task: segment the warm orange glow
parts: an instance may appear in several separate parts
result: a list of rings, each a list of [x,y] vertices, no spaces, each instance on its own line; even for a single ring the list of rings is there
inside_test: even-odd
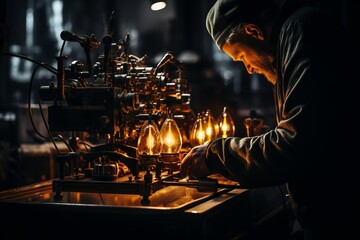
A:
[[[227,114],[225,113],[223,113],[223,122],[221,122],[221,125],[222,137],[225,138],[227,137],[227,132],[229,128],[227,122],[227,118],[226,120]]]
[[[255,117],[253,118],[252,118],[249,117],[244,120],[244,124],[246,128],[247,134],[248,137],[257,135],[261,134],[263,129],[264,123],[263,119]]]
[[[160,135],[163,144],[162,153],[169,154],[175,153],[179,153],[180,150],[182,146],[182,136],[178,127],[177,123],[170,117],[164,121],[160,131]]]
[[[162,148],[162,144],[159,131],[157,126],[156,125],[153,121],[145,121],[141,129],[140,134],[138,140],[138,151],[139,155],[160,155]]]
[[[213,135],[213,131],[211,126],[207,126],[206,129],[206,136],[212,136]]]
[[[203,144],[205,139],[205,133],[202,129],[202,127],[197,131],[196,135],[197,141],[198,139],[199,144]]]
[[[175,144],[174,137],[172,133],[171,132],[171,128],[169,125],[169,130],[164,140],[164,144],[168,146],[171,146]]]
[[[218,134],[218,126],[210,110],[207,110],[205,114],[205,129],[206,137],[205,135],[206,141],[210,141],[214,139]]]
[[[191,146],[195,146],[203,144],[207,141],[206,136],[206,130],[204,126],[204,120],[202,115],[200,114],[198,114],[197,118],[193,126],[191,134]]]
[[[217,120],[220,130],[219,137],[225,138],[234,136],[235,132],[235,126],[231,116],[228,113],[226,108],[225,106],[222,113]]]
[[[148,138],[147,136],[146,141],[147,148],[149,149],[149,154],[152,155],[154,154],[153,150],[155,145],[155,140],[152,132],[152,128],[149,128]]]

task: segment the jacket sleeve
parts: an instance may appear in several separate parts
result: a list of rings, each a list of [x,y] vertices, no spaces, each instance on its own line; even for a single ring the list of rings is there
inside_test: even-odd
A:
[[[213,140],[208,146],[206,152],[206,161],[209,168],[213,171],[219,173],[232,180],[237,181],[244,187],[261,187],[281,184],[286,182],[291,178],[303,173],[305,168],[317,168],[316,163],[309,162],[317,155],[321,154],[321,144],[326,145],[327,140],[317,143],[313,135],[315,131],[320,135],[326,133],[327,126],[321,123],[324,116],[329,114],[326,107],[322,109],[321,104],[326,104],[321,97],[321,91],[326,91],[322,85],[321,74],[324,65],[320,64],[323,58],[320,39],[323,37],[317,36],[311,22],[296,19],[283,25],[279,40],[279,48],[277,53],[278,77],[275,87],[275,101],[277,112],[277,126],[264,134],[252,137],[235,137]]]

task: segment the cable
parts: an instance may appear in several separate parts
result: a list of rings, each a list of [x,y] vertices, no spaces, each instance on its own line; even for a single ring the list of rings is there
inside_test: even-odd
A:
[[[55,142],[50,130],[45,118],[43,112],[41,102],[39,98],[38,97],[38,102],[40,110],[41,115],[45,126],[50,138],[50,139],[54,145],[55,148],[59,156],[60,154],[60,152]]]
[[[1,52],[5,55],[10,56],[17,57],[30,61],[39,65],[43,67],[51,72],[55,74],[57,74],[57,69],[55,68],[50,65],[40,62],[37,61],[26,56],[18,54],[7,52]]]
[[[83,144],[87,152],[90,152],[90,150],[92,147],[92,146],[84,141],[79,141],[79,144]]]
[[[57,69],[49,65],[42,62],[39,62],[26,56],[18,54],[7,52],[2,52],[4,55],[21,58],[37,64],[33,72],[30,80],[30,84],[28,92],[28,110],[31,122],[32,125],[37,134],[43,138],[48,140],[48,138],[42,135],[35,126],[32,115],[31,106],[31,93],[33,81],[36,72],[39,66],[43,67],[51,72],[55,74],[57,74]],[[42,118],[48,133],[51,141],[52,141],[58,154],[60,154],[60,152],[56,144],[48,126],[45,119],[42,109],[41,103],[39,97],[38,100],[41,116]],[[65,44],[64,42],[63,45]]]
[[[73,150],[69,144],[62,136],[63,135],[58,134],[60,135],[57,135],[57,139],[58,137],[62,142],[63,140],[63,142],[66,146],[70,152],[73,152]]]
[[[99,193],[100,198],[103,205],[105,205],[105,203],[101,193]]]
[[[49,138],[40,133],[40,132],[36,127],[33,120],[31,104],[31,100],[32,86],[35,74],[38,69],[40,65],[37,65],[34,69],[31,77],[29,86],[28,91],[28,103],[27,105],[29,117],[33,128],[37,134],[41,137],[46,140],[49,140]]]

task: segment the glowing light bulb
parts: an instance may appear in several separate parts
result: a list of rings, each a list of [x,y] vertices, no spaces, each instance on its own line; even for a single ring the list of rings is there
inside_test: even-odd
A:
[[[160,137],[160,133],[157,126],[154,122],[150,120],[146,120],[142,126],[139,136],[138,141],[138,154],[146,156],[144,155],[150,156],[159,155],[161,154],[162,146],[162,142]]]
[[[204,144],[206,141],[206,132],[204,118],[202,114],[200,113],[198,113],[197,118],[193,126],[191,131],[190,142],[191,146],[193,147],[195,146]]]
[[[182,136],[179,129],[177,124],[173,118],[172,117],[168,117],[164,122],[160,130],[160,135],[162,142],[163,146],[162,149],[162,153],[168,154],[179,153],[180,150],[182,146]]]
[[[219,127],[219,131],[218,136],[224,138],[229,137],[233,137],[235,133],[235,126],[232,118],[228,112],[226,107],[224,107],[223,111],[216,121]]]
[[[217,137],[219,129],[219,128],[211,112],[212,111],[208,109],[205,114],[204,122],[205,130],[205,142],[210,141]]]

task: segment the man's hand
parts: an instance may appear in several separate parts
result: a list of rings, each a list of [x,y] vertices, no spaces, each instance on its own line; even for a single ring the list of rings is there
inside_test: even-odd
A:
[[[180,174],[183,178],[188,176],[192,179],[201,179],[206,177],[212,174],[206,163],[205,155],[205,151],[207,147],[207,145],[200,145],[191,149],[191,150],[182,160],[180,167]]]

